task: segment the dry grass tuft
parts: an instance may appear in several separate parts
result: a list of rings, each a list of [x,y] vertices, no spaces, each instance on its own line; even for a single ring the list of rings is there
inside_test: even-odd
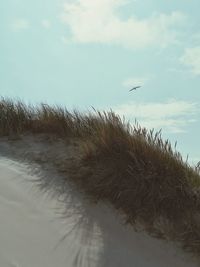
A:
[[[148,131],[137,124],[133,126],[123,120],[113,112],[97,112],[84,115],[75,110],[71,113],[65,109],[57,106],[51,106],[44,104],[35,107],[26,105],[22,102],[2,98],[0,102],[0,136],[6,136],[17,134],[32,133],[37,134],[42,133],[58,136],[64,139],[71,138],[78,138],[82,144],[82,157],[72,166],[68,168],[75,183],[96,201],[101,200],[108,201],[125,214],[127,222],[135,226],[139,225],[153,235],[164,238],[179,241],[183,247],[200,256],[200,184],[199,165],[192,167],[184,160],[179,152],[173,147],[168,140],[163,140],[160,132]]]

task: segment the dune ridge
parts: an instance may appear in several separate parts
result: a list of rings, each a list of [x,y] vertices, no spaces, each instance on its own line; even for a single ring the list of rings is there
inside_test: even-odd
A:
[[[132,126],[112,112],[100,112],[95,109],[93,113],[83,114],[75,110],[71,113],[64,108],[43,104],[36,106],[26,105],[22,102],[2,98],[0,102],[0,144],[1,152],[31,162],[39,164],[44,168],[50,161],[57,171],[62,172],[66,180],[76,186],[92,202],[104,201],[110,203],[123,214],[125,222],[133,226],[135,230],[143,230],[156,237],[177,242],[179,246],[199,257],[200,253],[200,196],[199,192],[200,184],[199,166],[191,167],[188,162],[183,160],[180,153],[176,149],[176,143],[174,149],[168,140],[162,140],[161,132],[148,131],[136,124]]]

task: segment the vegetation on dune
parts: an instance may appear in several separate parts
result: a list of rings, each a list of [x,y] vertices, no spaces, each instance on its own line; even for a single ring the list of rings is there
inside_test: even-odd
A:
[[[187,249],[200,256],[200,175],[198,166],[192,167],[184,160],[179,152],[173,147],[168,140],[163,141],[160,132],[148,131],[137,124],[131,126],[111,111],[82,114],[77,111],[70,112],[57,106],[52,107],[45,104],[38,106],[28,106],[21,102],[2,98],[0,102],[0,136],[29,133],[55,135],[65,139],[79,139],[80,145],[81,157],[68,168],[73,181],[91,197],[96,201],[101,200],[108,201],[125,214],[126,221],[136,227],[141,227],[153,235],[163,238],[178,241]]]

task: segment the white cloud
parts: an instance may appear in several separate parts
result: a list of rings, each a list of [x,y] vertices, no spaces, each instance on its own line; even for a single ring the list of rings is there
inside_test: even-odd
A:
[[[162,128],[170,132],[176,133],[185,131],[185,127],[189,124],[195,122],[195,115],[199,114],[200,110],[199,106],[195,103],[184,101],[169,100],[169,101],[161,103],[156,102],[150,103],[140,103],[132,102],[117,107],[113,109],[118,115],[124,116],[132,122],[137,119],[140,124],[145,127],[158,129]]]
[[[122,86],[128,88],[135,86],[143,86],[148,82],[149,78],[147,77],[130,77],[126,79],[122,82]]]
[[[127,0],[76,0],[65,3],[64,8],[64,12],[62,16],[62,19],[71,30],[72,38],[73,41],[83,43],[98,43],[122,45],[122,46],[136,49],[153,46],[158,46],[163,47],[171,43],[176,42],[176,37],[177,33],[175,29],[177,27],[185,21],[185,16],[180,12],[173,12],[169,15],[163,14],[155,14],[145,19],[138,19],[135,15],[126,19],[122,19],[117,12],[120,6],[127,4]]]
[[[187,48],[184,53],[182,57],[180,58],[180,62],[189,67],[190,68],[192,73],[196,75],[200,75],[200,46],[198,46],[191,48]]]
[[[47,29],[49,29],[51,26],[51,22],[49,20],[45,19],[43,21],[42,19],[42,23],[41,21],[43,27]]]
[[[28,20],[21,18],[17,18],[19,19],[15,19],[12,24],[11,26],[14,31],[16,31],[25,30],[29,28],[29,24]]]

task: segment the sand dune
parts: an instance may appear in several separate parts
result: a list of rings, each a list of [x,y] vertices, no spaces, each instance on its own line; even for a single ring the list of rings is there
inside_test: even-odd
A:
[[[191,256],[184,253],[173,244],[150,237],[144,233],[135,233],[131,227],[123,225],[120,217],[112,208],[102,204],[95,205],[89,204],[78,195],[73,189],[69,187],[68,193],[68,198],[64,202],[48,197],[37,190],[37,188],[30,180],[37,179],[37,175],[32,175],[26,165],[20,164],[1,157],[0,164],[0,210],[1,214],[0,225],[0,266],[9,267],[67,267],[84,266],[127,267],[131,266],[138,267],[185,267],[196,267],[200,265],[192,259]]]

